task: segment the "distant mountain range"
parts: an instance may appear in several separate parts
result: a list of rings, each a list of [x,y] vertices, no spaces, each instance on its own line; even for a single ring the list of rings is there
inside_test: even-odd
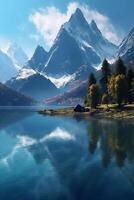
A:
[[[28,58],[24,51],[23,52],[22,48],[15,44],[12,44],[7,51],[7,53],[4,52],[0,50],[0,82],[5,82],[14,76],[17,75],[18,70],[22,68],[28,61]]]
[[[22,48],[16,44],[11,44],[7,51],[7,55],[11,58],[14,63],[14,64],[18,66],[18,68],[23,67],[28,61],[28,57]]]
[[[47,99],[46,102],[67,102],[67,98],[73,102],[73,99],[80,100],[80,93],[83,99],[83,95],[86,90],[85,84],[90,72],[96,73],[100,65],[104,58],[110,59],[114,59],[120,56],[126,63],[134,63],[134,27],[130,32],[124,39],[121,44],[117,46],[106,39],[101,32],[98,27],[95,21],[93,20],[89,23],[88,23],[79,7],[71,17],[70,17],[69,21],[62,25],[58,34],[52,46],[48,52],[41,46],[37,46],[33,55],[31,59],[28,62],[28,57],[22,48],[15,44],[10,46],[6,54],[0,50],[0,67],[1,71],[0,76],[0,82],[6,82],[7,86],[16,90],[24,94],[40,100]]]
[[[10,57],[5,53],[0,50],[0,82],[4,82],[6,81],[12,77],[17,74],[17,69],[14,64]]]

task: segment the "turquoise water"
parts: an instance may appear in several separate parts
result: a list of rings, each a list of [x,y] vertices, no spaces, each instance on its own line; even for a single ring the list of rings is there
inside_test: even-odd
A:
[[[67,117],[59,117],[41,116],[31,110],[18,109],[16,110],[7,110],[0,110],[0,200],[90,200],[130,200],[134,199],[134,125],[130,123],[100,119],[84,119],[80,117],[75,118]]]

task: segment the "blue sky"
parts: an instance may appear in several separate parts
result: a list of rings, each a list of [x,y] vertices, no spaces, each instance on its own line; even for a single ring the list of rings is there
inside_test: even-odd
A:
[[[47,49],[49,49],[57,32],[59,29],[60,25],[66,21],[74,10],[76,6],[82,7],[83,11],[87,14],[87,20],[91,20],[92,16],[97,21],[99,28],[103,30],[103,32],[108,39],[113,39],[113,42],[116,42],[122,38],[129,30],[134,24],[133,20],[134,18],[134,11],[133,13],[134,5],[134,0],[80,0],[76,1],[62,0],[0,0],[0,48],[6,49],[10,43],[16,42],[24,48],[28,54],[32,54],[37,44],[41,44]],[[89,9],[88,15],[86,9]],[[95,17],[97,12],[97,18]],[[115,32],[115,34],[112,33]]]

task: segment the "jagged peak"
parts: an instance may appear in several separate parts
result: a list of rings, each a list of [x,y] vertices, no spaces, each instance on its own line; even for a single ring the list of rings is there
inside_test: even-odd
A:
[[[78,16],[83,16],[83,14],[80,8],[77,8],[74,14]]]
[[[96,23],[94,19],[93,19],[90,24],[90,26],[94,28],[98,28]]]
[[[35,55],[39,53],[47,54],[47,51],[44,49],[45,48],[40,45],[38,45],[35,50],[34,55]]]
[[[85,17],[84,17],[83,13],[80,8],[77,8],[75,12],[74,11],[74,15],[73,13],[72,16],[70,18],[69,22],[74,22],[78,21],[82,23],[85,23],[86,21]]]
[[[90,24],[91,29],[96,32],[102,35],[102,34],[95,21],[96,20],[92,20]]]
[[[36,50],[41,50],[45,51],[44,47],[40,45],[39,44],[36,48]]]

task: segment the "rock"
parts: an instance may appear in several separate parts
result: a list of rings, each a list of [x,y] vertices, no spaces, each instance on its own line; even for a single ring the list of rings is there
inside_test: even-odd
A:
[[[82,106],[78,104],[74,109],[74,112],[86,112],[86,109]]]

